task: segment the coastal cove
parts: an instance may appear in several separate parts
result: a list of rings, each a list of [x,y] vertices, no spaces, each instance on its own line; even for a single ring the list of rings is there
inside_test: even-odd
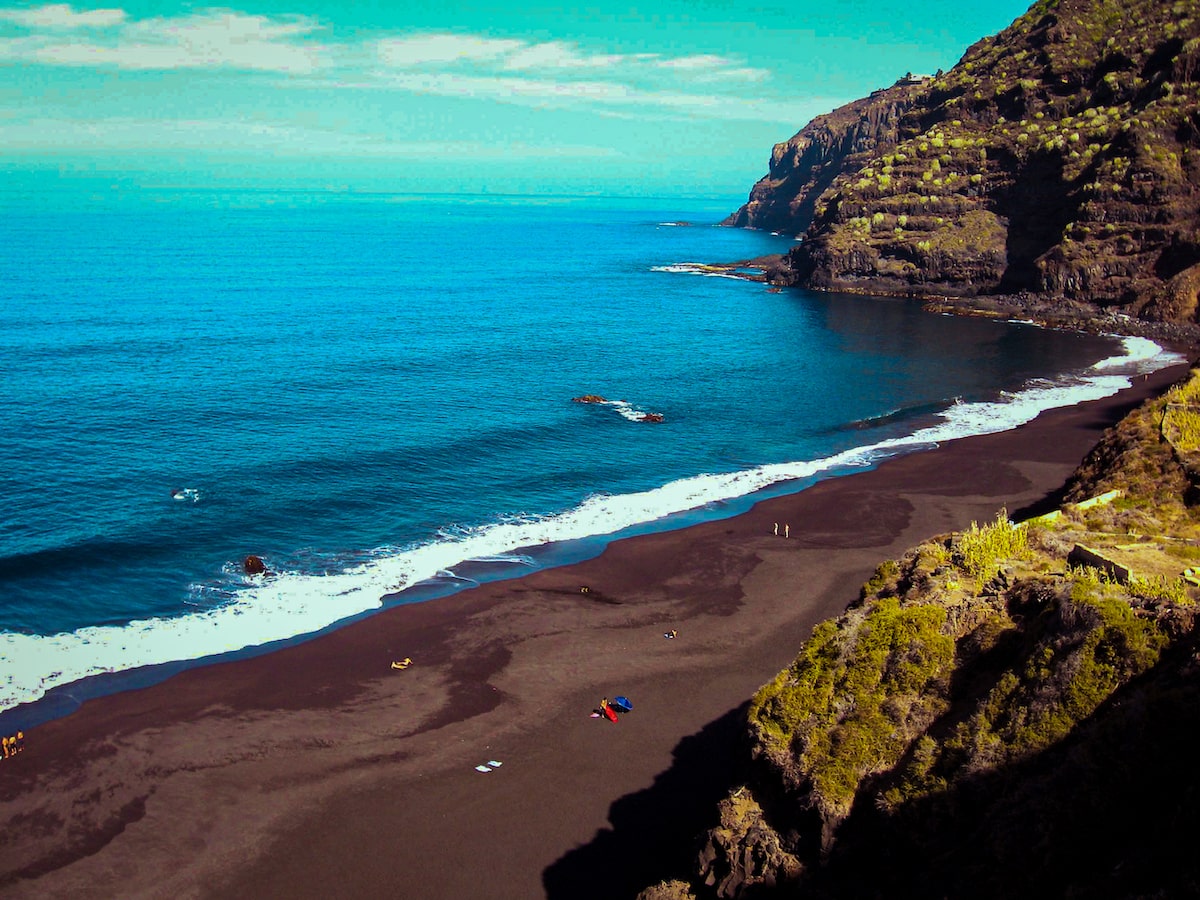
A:
[[[159,686],[98,699],[31,732],[28,751],[0,769],[0,784],[14,837],[0,851],[5,891],[15,897],[75,892],[83,896],[210,896],[284,891],[301,896],[348,893],[405,897],[625,897],[669,872],[692,851],[677,837],[710,825],[711,802],[729,787],[719,776],[746,697],[788,663],[814,623],[842,611],[877,564],[924,537],[990,518],[1003,505],[1015,516],[1042,508],[1102,431],[1141,398],[1156,394],[1184,371],[1176,366],[1142,378],[1122,394],[1047,412],[1015,430],[958,440],[761,504],[740,516],[616,542],[592,560],[475,588],[434,602],[397,607],[310,642],[261,657],[187,671]],[[614,726],[587,716],[601,694],[633,697],[635,709]],[[68,816],[73,830],[18,828],[13,824]],[[616,855],[630,863],[601,882],[595,870]],[[793,524],[790,540],[772,533],[776,521]],[[494,758],[504,766],[482,775],[474,765]],[[412,668],[393,672],[390,659],[411,656]]]
[[[3,900],[225,900],[229,898],[444,900],[886,900],[1200,896],[1194,740],[1200,714],[1200,0],[1037,0],[1032,4],[650,4],[610,9],[477,4],[72,5],[40,2],[0,5],[0,220],[0,873]]]
[[[928,313],[915,301],[780,290],[690,264],[695,259],[754,258],[788,239],[707,225],[727,201],[665,206],[633,201],[426,198],[201,196],[98,200],[82,210],[20,204],[23,305],[4,311],[3,402],[13,427],[3,466],[13,514],[3,525],[2,731],[25,731],[25,751],[0,767],[7,840],[0,845],[0,889],[11,895],[219,896],[274,893],[416,897],[629,897],[680,866],[739,767],[735,755],[745,699],[789,661],[817,622],[843,610],[881,559],[933,534],[1044,505],[1109,423],[1180,375],[1182,356],[1146,340]],[[77,237],[86,276],[61,270],[54,250],[68,230]],[[624,694],[635,706],[614,725],[589,715],[601,697]],[[593,875],[614,854],[632,859],[615,884]],[[240,560],[261,553],[271,574],[247,577]],[[570,247],[580,272],[565,280],[558,264]],[[622,402],[572,403],[591,392]]]
[[[919,425],[913,433],[846,451],[828,459],[770,467],[757,473],[736,473],[723,483],[706,477],[690,496],[703,504],[674,510],[654,519],[652,504],[632,505],[624,498],[629,524],[612,532],[525,545],[519,529],[496,554],[472,556],[459,549],[461,561],[397,592],[383,594],[371,608],[339,620],[315,632],[243,647],[229,652],[101,672],[50,689],[43,697],[0,712],[0,733],[28,729],[71,713],[90,700],[116,693],[150,687],[195,667],[248,659],[326,635],[389,608],[416,603],[436,602],[471,588],[594,559],[615,541],[687,528],[742,515],[764,500],[801,492],[822,481],[872,469],[887,460],[936,448],[940,442],[967,434],[985,434],[1003,430],[1037,414],[1047,403],[1052,410],[1069,397],[1092,399],[1104,393],[1138,371],[1148,373],[1178,362],[1181,357],[1146,342],[1134,341],[1126,345],[1127,356],[1111,357],[1092,380],[1031,390],[1026,395],[934,413],[928,408],[918,417],[896,417],[902,422]],[[775,533],[790,536],[791,523],[773,523]],[[745,481],[767,485],[744,494]]]
[[[615,537],[730,514],[763,490],[789,490],[953,437],[1014,427],[1043,409],[1112,393],[1134,373],[1166,363],[1152,344],[924,314],[917,303],[792,291],[776,293],[738,279],[694,277],[687,260],[754,256],[790,242],[771,235],[678,222],[714,222],[731,201],[602,201],[597,199],[225,194],[94,198],[81,208],[6,198],[23,237],[6,248],[23,303],[5,310],[2,395],[12,431],[3,466],[14,503],[0,536],[4,727],[28,726],[73,709],[81,697],[154,679],[179,667],[278,646],[415,597],[422,599],[493,577],[595,553]],[[88,277],[59,270],[56,248],[69,230]],[[590,389],[627,400],[622,408],[580,406],[569,399]],[[261,553],[274,575],[246,578],[240,560]],[[559,263],[569,245],[580,271],[563,280]],[[664,422],[646,425],[623,411],[662,413]],[[431,265],[435,245],[455,266]],[[56,686],[60,690],[35,709],[27,705]]]

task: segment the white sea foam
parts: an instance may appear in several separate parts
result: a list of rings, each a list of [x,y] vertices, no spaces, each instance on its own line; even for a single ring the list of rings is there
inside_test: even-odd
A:
[[[1161,368],[1166,364],[1184,362],[1186,357],[1165,350],[1151,340],[1140,337],[1124,337],[1122,341],[1124,354],[1107,358],[1096,363],[1092,368],[1097,370],[1133,368],[1136,374]]]
[[[282,572],[265,579],[250,579],[223,605],[176,617],[139,620],[123,626],[95,626],[52,636],[0,633],[0,658],[6,662],[0,680],[0,710],[40,698],[49,689],[91,675],[180,660],[197,659],[319,631],[339,621],[380,607],[383,596],[436,576],[452,574],[456,566],[470,560],[533,565],[532,559],[514,552],[522,548],[607,534],[714,503],[741,497],[774,484],[847,468],[868,466],[882,458],[955,438],[1007,430],[1029,421],[1042,411],[1109,396],[1130,384],[1130,377],[1184,360],[1141,338],[1124,338],[1125,355],[1104,360],[1082,375],[1057,381],[1037,380],[1021,391],[990,402],[956,403],[940,415],[941,421],[914,433],[816,460],[779,463],[730,473],[698,475],[635,494],[591,496],[573,509],[548,517],[512,517],[481,528],[448,530],[422,546],[381,550],[377,557],[335,573],[322,575]]]
[[[668,265],[652,266],[650,271],[697,275],[705,277],[727,278],[737,280],[742,280],[740,276],[726,271],[713,271],[710,265],[699,263],[678,263]]]
[[[623,418],[629,421],[641,423],[648,413],[632,404],[622,400],[610,400],[597,403],[597,405],[604,405],[612,408]]]

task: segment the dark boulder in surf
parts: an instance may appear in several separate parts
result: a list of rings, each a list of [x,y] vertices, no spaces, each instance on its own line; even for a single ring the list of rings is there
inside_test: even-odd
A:
[[[647,413],[642,415],[639,421],[653,423],[660,423],[664,421],[664,415],[660,413]]]
[[[251,575],[266,574],[268,570],[263,559],[259,556],[255,555],[249,555],[244,558],[243,566],[245,573]]]
[[[578,397],[572,398],[573,402],[580,403],[602,403],[609,402],[603,397],[598,395],[589,394]]]

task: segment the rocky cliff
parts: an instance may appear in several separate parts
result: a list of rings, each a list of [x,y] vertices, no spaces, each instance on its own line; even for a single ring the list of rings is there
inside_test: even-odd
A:
[[[769,174],[754,187],[748,202],[726,222],[804,236],[789,256],[786,282],[814,288],[918,296],[1024,295],[1157,321],[1197,322],[1200,267],[1200,7],[1195,0],[1041,0],[1008,29],[971,47],[951,71],[925,80],[904,78],[895,85],[819,118],[773,150]]]
[[[647,898],[839,897],[1194,896],[1200,893],[1200,866],[1191,850],[1200,786],[1192,759],[1193,735],[1200,733],[1200,630],[1197,626],[1200,552],[1200,375],[1127,417],[1087,458],[1070,484],[1061,510],[1014,526],[1007,519],[934,539],[879,567],[851,610],[818,626],[791,666],[755,695],[746,720],[755,773],[720,805],[698,851],[695,871],[644,894]]]
[[[926,93],[919,79],[873,94],[815,119],[795,136],[773,148],[768,175],[755,185],[746,204],[722,223],[730,226],[747,227],[800,235],[811,225],[818,199],[840,176],[857,171],[870,160],[877,149],[894,147],[898,140],[898,127],[902,116]]]

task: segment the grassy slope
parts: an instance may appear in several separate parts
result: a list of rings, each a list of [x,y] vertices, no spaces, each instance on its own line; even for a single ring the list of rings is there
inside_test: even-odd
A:
[[[748,722],[759,764],[759,778],[730,799],[767,810],[754,825],[757,845],[770,825],[790,859],[780,882],[800,880],[807,891],[843,896],[948,894],[1006,896],[1015,891],[1094,892],[1119,883],[1122,896],[1200,889],[1200,869],[1180,843],[1194,830],[1196,787],[1186,736],[1200,715],[1195,601],[1200,588],[1179,576],[1200,558],[1200,508],[1192,507],[1194,437],[1200,433],[1200,374],[1129,416],[1088,456],[1067,496],[1077,502],[1114,489],[1123,493],[1107,504],[1065,506],[1060,515],[1014,527],[1001,515],[995,523],[931,540],[880,566],[852,610],[818,626],[793,663],[753,698]],[[1136,577],[1121,584],[1094,568],[1071,566],[1066,557],[1077,542],[1124,555]],[[721,839],[736,857],[739,842],[725,822]]]

